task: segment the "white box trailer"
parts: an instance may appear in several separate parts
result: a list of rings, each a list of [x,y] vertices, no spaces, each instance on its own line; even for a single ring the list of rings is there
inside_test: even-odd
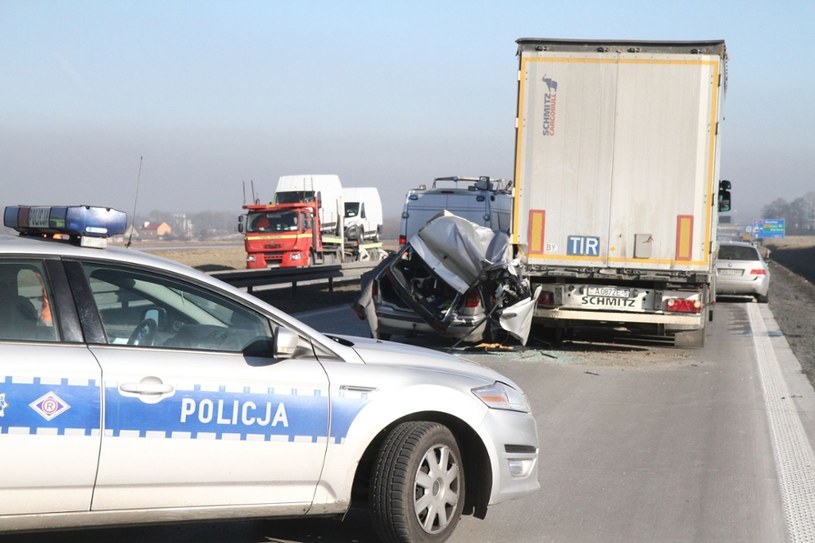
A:
[[[282,204],[302,202],[312,202],[319,198],[319,205],[321,229],[323,233],[333,233],[341,237],[343,228],[342,219],[344,212],[343,191],[339,176],[331,174],[301,174],[281,176],[278,180],[274,198],[272,204]]]
[[[715,294],[713,266],[718,211],[720,131],[726,75],[726,57],[724,41],[685,42],[585,41],[520,38],[518,42],[520,58],[516,130],[514,243],[524,255],[531,282],[544,285],[534,318],[562,330],[587,324],[645,326],[661,333],[676,333],[677,344],[700,345],[704,340],[704,329]]]

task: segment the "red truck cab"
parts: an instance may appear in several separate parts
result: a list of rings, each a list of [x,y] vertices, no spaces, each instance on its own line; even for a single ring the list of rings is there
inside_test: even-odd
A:
[[[319,221],[315,212],[315,203],[291,203],[270,205],[256,204],[243,206],[247,211],[244,228],[244,238],[248,269],[259,269],[279,267],[309,267],[314,254],[322,251],[320,236],[314,236],[315,222]]]

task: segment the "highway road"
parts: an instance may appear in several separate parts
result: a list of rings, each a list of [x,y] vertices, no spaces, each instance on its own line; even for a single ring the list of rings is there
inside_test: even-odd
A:
[[[530,497],[491,508],[485,521],[465,516],[452,538],[452,542],[757,542],[812,541],[815,537],[815,462],[811,444],[815,435],[815,395],[765,304],[719,303],[703,349],[691,350],[617,343],[573,345],[567,349],[532,348],[505,352],[465,352],[467,357],[502,371],[522,385],[530,398],[539,425],[541,491]],[[376,542],[363,511],[352,511],[345,523],[327,520],[280,520],[126,528],[61,533],[52,541],[71,541],[310,542]],[[367,334],[367,327],[343,307],[300,315],[305,322],[329,332]],[[0,541],[41,541],[41,534],[7,536]]]

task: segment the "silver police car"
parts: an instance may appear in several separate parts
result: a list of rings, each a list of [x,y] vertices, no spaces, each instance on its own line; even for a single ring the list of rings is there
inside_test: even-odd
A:
[[[107,247],[106,237],[125,231],[126,214],[112,209],[81,206],[57,207],[15,207],[5,209],[4,224],[21,235],[0,237],[0,445],[5,461],[0,464],[0,532],[129,523],[282,516],[341,516],[353,505],[368,504],[378,535],[388,541],[442,541],[450,535],[463,513],[483,518],[489,506],[537,490],[538,436],[526,397],[517,385],[490,369],[437,352],[371,339],[326,336],[242,291],[182,265],[127,249]]]

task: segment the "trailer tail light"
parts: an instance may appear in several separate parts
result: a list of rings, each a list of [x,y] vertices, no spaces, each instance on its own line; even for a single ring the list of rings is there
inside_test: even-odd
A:
[[[666,300],[666,310],[671,312],[684,313],[700,313],[702,308],[702,304],[699,300],[670,298]]]
[[[471,292],[466,295],[464,304],[465,308],[476,308],[480,305],[481,301],[480,296],[477,292]]]
[[[547,291],[542,291],[539,295],[537,301],[537,305],[542,306],[554,306],[554,293]]]

